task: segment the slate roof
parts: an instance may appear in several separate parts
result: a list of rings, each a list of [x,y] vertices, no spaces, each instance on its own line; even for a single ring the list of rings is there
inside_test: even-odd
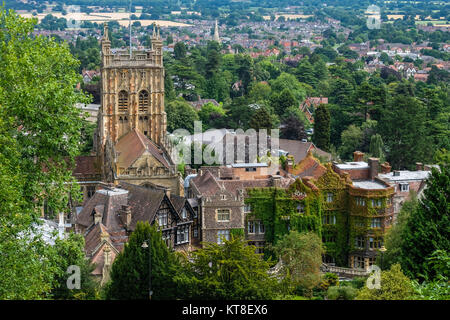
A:
[[[79,178],[86,178],[92,176],[97,176],[101,175],[101,166],[97,157],[95,156],[78,156],[76,157],[75,158],[75,168],[73,172],[74,177]]]
[[[151,222],[153,221],[160,206],[165,196],[164,190],[160,189],[148,188],[127,183],[121,183],[120,186],[122,188],[129,191],[128,201],[132,214],[131,222],[129,228],[130,230],[134,230],[138,221],[147,221]]]
[[[112,190],[110,195],[106,190],[100,190],[101,192],[98,191],[88,200],[83,208],[76,218],[76,223],[85,227],[90,227],[94,222],[93,212],[95,208],[102,213],[102,223],[109,231],[113,231],[122,229],[121,224],[115,215],[115,214],[122,206],[127,204],[128,193],[115,194]]]
[[[238,195],[238,190],[244,190],[250,188],[273,187],[273,178],[269,177],[264,179],[242,180],[221,180],[216,177],[209,171],[205,171],[202,175],[198,175],[190,180],[190,184],[197,190],[199,194],[206,196],[212,196],[216,194],[221,190],[225,190],[235,195]],[[289,186],[295,179],[280,177],[281,188],[282,186],[284,188]]]
[[[287,151],[290,155],[294,156],[294,161],[299,162],[304,159],[307,155],[309,151],[313,151],[322,156],[330,160],[332,155],[318,148],[311,142],[303,142],[298,140],[284,139],[279,139],[279,148],[282,150]]]

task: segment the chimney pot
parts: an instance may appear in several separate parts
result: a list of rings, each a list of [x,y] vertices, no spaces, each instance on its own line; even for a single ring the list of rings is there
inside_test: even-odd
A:
[[[378,171],[379,159],[377,158],[370,158],[368,159],[369,169],[369,177],[372,181],[378,174]]]
[[[422,171],[423,169],[423,163],[417,162],[416,165],[416,171]]]
[[[385,174],[390,173],[391,169],[391,167],[388,162],[386,162],[382,164],[381,167],[382,173]]]
[[[354,162],[361,162],[363,161],[364,153],[360,151],[356,151],[353,153],[354,157]]]
[[[94,219],[94,224],[100,223],[102,220],[102,214],[98,211],[95,208]]]

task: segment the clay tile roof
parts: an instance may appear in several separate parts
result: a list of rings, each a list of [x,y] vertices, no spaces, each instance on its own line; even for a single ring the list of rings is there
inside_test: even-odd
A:
[[[129,168],[146,150],[152,155],[162,164],[167,168],[171,167],[170,166],[167,160],[163,155],[163,152],[149,139],[135,128],[129,132],[124,136],[120,138],[116,145],[116,150],[118,153],[118,164],[120,167]]]
[[[319,160],[314,157],[310,151],[306,158],[299,162],[294,169],[289,170],[290,173],[296,177],[300,178],[309,176],[310,177],[318,178],[323,175],[326,171],[326,167],[321,164]]]

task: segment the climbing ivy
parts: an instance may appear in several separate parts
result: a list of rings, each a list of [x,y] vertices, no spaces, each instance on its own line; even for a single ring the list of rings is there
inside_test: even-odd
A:
[[[248,195],[246,203],[251,205],[252,211],[246,218],[253,218],[260,219],[263,223],[265,227],[265,239],[267,243],[274,244],[285,234],[290,230],[303,231],[314,231],[321,237],[321,212],[322,200],[319,192],[308,187],[298,178],[288,189],[274,188],[255,188],[247,190]],[[270,256],[270,251],[265,256]]]
[[[327,171],[313,183],[321,190],[324,201],[323,210],[323,215],[335,217],[335,224],[324,224],[322,227],[324,237],[323,240],[327,255],[333,258],[338,266],[347,266],[348,260],[348,195],[347,188],[349,181],[348,177],[342,177],[333,170],[331,164],[325,164]],[[328,202],[328,194],[332,194],[332,201]]]

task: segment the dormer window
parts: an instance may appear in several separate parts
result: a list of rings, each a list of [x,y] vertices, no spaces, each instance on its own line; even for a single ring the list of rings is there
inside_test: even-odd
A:
[[[160,213],[158,216],[158,223],[160,227],[163,227],[168,225],[168,213]]]

